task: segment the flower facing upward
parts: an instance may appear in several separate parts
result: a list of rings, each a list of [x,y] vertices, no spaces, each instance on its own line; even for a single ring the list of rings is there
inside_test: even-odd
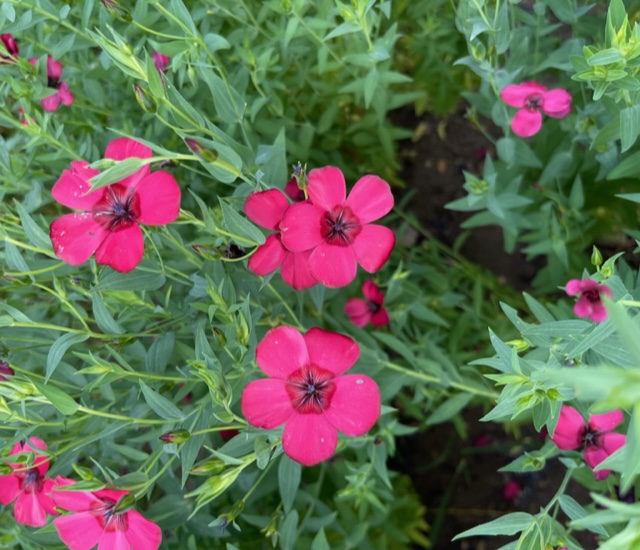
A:
[[[72,104],[74,100],[74,96],[70,91],[67,82],[61,81],[62,66],[60,61],[53,59],[51,55],[47,54],[46,68],[47,78],[47,87],[55,89],[55,92],[45,97],[40,100],[43,109],[47,111],[55,111],[60,103],[67,106]],[[29,58],[29,62],[34,65],[38,62],[38,58]]]
[[[0,55],[0,64],[12,62],[19,54],[19,49],[16,41],[13,36],[9,33],[1,33],[0,38],[6,50],[9,55]]]
[[[163,54],[158,51],[154,50],[151,55],[156,69],[159,73],[165,72],[169,64],[170,59],[167,55]]]
[[[241,408],[243,415],[251,425],[271,430],[284,423],[282,442],[284,451],[290,458],[309,466],[329,458],[335,450],[338,430],[348,435],[362,435],[373,426],[380,414],[380,395],[378,386],[370,377],[360,374],[344,374],[355,362],[359,354],[358,344],[347,336],[313,327],[303,335],[292,326],[280,326],[268,331],[256,348],[256,361],[260,369],[271,377],[249,382],[242,391]]]
[[[13,513],[16,522],[35,527],[43,526],[46,522],[46,514],[57,514],[49,494],[54,484],[54,480],[44,477],[50,464],[47,457],[37,452],[38,449],[46,449],[47,446],[43,440],[32,435],[28,441],[15,443],[11,448],[10,454],[15,454],[23,452],[33,452],[36,456],[30,468],[23,463],[8,463],[15,470],[8,475],[0,475],[0,503],[7,505],[15,500]]]
[[[309,252],[291,252],[283,246],[279,227],[283,216],[290,204],[282,191],[278,189],[270,189],[263,191],[250,193],[244,204],[244,212],[253,222],[265,228],[277,231],[268,235],[264,243],[258,247],[248,260],[248,268],[257,275],[265,275],[273,271],[280,265],[282,279],[288,284],[297,290],[313,286],[316,282],[310,273],[307,265]]]
[[[163,535],[158,525],[152,522],[133,509],[122,511],[116,505],[119,499],[129,493],[125,490],[105,489],[90,491],[61,490],[55,489],[51,494],[56,506],[72,512],[55,518],[53,524],[61,540],[72,550],[88,550],[98,544],[98,550],[156,550],[160,544]],[[61,480],[57,486],[69,485],[70,480]]]
[[[369,223],[387,214],[395,204],[389,185],[378,176],[366,175],[359,179],[347,198],[344,176],[338,168],[329,166],[309,171],[307,191],[310,200],[293,204],[285,213],[280,224],[281,241],[287,249],[293,252],[309,251],[309,269],[312,276],[319,282],[329,287],[339,287],[350,283],[355,277],[358,263],[369,273],[379,269],[387,259],[395,242],[395,236],[389,228]]]
[[[362,292],[365,298],[364,300],[359,298],[349,298],[345,304],[344,311],[352,323],[360,327],[364,326],[369,322],[376,326],[389,324],[389,318],[386,310],[383,306],[384,296],[377,286],[372,280],[368,279],[362,285]]]
[[[605,285],[599,284],[590,279],[571,279],[566,283],[565,288],[566,293],[570,296],[580,294],[580,297],[574,305],[573,310],[576,315],[580,317],[588,317],[595,322],[601,322],[606,318],[607,314],[606,310],[601,300],[601,295],[612,296],[611,290]]]
[[[567,90],[561,88],[549,89],[533,81],[529,81],[518,84],[509,84],[500,90],[500,98],[508,105],[519,108],[511,121],[511,127],[514,133],[521,137],[529,137],[535,134],[540,130],[542,123],[542,113],[554,118],[564,118],[571,110],[571,96]]]
[[[560,449],[569,450],[583,447],[583,457],[586,464],[592,469],[599,464],[608,456],[625,444],[626,438],[624,434],[610,432],[623,420],[623,414],[621,410],[613,410],[609,412],[600,414],[591,414],[586,422],[576,409],[567,405],[562,405],[558,421],[551,439]],[[611,470],[601,469],[593,473],[597,481],[607,477]]]
[[[65,170],[52,188],[52,196],[63,205],[83,211],[64,215],[54,220],[50,226],[50,236],[54,251],[58,257],[73,265],[81,264],[95,252],[97,262],[108,265],[119,272],[129,272],[141,261],[144,246],[142,232],[138,224],[160,225],[169,223],[177,218],[180,204],[180,188],[171,174],[161,170],[150,173],[149,166],[145,165],[132,174],[113,184],[91,191],[88,180],[100,172],[89,167],[85,161],[72,161],[70,169]],[[114,139],[107,146],[104,157],[119,160],[131,157],[148,158],[152,156],[151,149],[135,140],[123,137]]]

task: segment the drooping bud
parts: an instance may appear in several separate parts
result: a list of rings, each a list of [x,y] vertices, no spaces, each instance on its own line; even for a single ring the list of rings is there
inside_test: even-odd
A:
[[[154,50],[151,55],[152,60],[153,58],[154,65],[157,71],[161,73],[165,72],[170,62],[170,58],[166,55]]]
[[[154,99],[150,96],[148,92],[138,85],[139,84],[134,83],[133,86],[135,96],[141,108],[146,112],[151,113],[155,113],[157,109],[157,105]]]
[[[0,361],[0,381],[6,381],[9,379],[5,376],[11,376],[15,374],[14,370],[10,367],[8,363],[4,361]]]
[[[127,23],[132,21],[132,17],[128,10],[123,7],[118,3],[114,0],[100,0],[102,4],[107,10],[110,13],[115,17],[120,20]]]
[[[3,43],[4,47],[9,55],[0,55],[0,63],[8,63],[12,61],[17,57],[19,53],[19,49],[16,41],[13,36],[9,33],[0,33],[0,39]]]
[[[211,148],[207,148],[199,141],[193,138],[185,138],[184,140],[189,149],[203,158],[206,162],[215,162],[218,158],[218,154],[216,150]]]
[[[181,429],[177,430],[163,434],[158,438],[165,443],[182,443],[188,440],[191,434],[187,429]]]

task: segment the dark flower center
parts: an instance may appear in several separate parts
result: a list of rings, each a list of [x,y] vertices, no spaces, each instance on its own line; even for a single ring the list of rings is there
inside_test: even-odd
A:
[[[585,448],[594,447],[600,447],[599,437],[602,433],[587,426],[583,429],[581,440]]]
[[[341,246],[349,246],[361,230],[360,221],[349,206],[338,206],[326,212],[321,220],[321,232],[326,242],[330,244]]]
[[[589,302],[593,304],[598,303],[600,303],[600,294],[598,290],[596,289],[589,289],[582,292],[582,296],[584,296],[588,302]]]
[[[285,385],[286,390],[296,411],[304,414],[308,413],[319,414],[329,407],[332,397],[335,392],[335,385],[332,380],[335,376],[332,372],[314,365],[309,365],[301,368],[290,375]]]
[[[47,80],[47,85],[49,88],[53,88],[57,89],[60,83],[60,81],[59,77],[49,77],[48,75]]]
[[[369,300],[368,303],[368,308],[369,312],[374,313],[375,313],[379,310],[381,306],[379,303]]]
[[[116,513],[115,508],[116,502],[111,499],[106,498],[102,498],[100,502],[92,503],[89,512],[96,518],[103,530],[111,532],[114,531],[127,531],[128,527],[128,519],[126,513]]]
[[[120,184],[112,184],[106,188],[102,199],[95,204],[93,208],[93,218],[108,231],[115,232],[129,227],[136,222],[140,215],[140,201],[136,192]]]
[[[43,477],[36,468],[31,468],[22,472],[16,472],[19,482],[19,487],[23,492],[30,493],[36,493],[42,491],[42,485]]]
[[[543,105],[543,98],[542,94],[535,93],[530,95],[526,98],[524,103],[524,107],[529,110],[539,110]]]

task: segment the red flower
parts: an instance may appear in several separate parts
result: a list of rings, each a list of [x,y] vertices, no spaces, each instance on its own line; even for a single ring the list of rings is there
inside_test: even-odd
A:
[[[248,268],[257,275],[263,276],[275,270],[280,265],[282,279],[296,290],[311,287],[317,282],[311,275],[307,266],[309,254],[308,252],[290,252],[283,245],[279,228],[283,216],[290,205],[283,192],[278,189],[270,189],[263,191],[250,193],[244,204],[244,212],[253,222],[265,228],[277,231],[268,235],[264,244],[260,245],[250,257],[248,263]]]
[[[74,100],[74,96],[70,91],[67,82],[60,81],[62,69],[60,61],[53,59],[51,55],[47,54],[46,68],[47,76],[47,86],[56,90],[55,92],[41,99],[40,102],[45,111],[55,111],[61,102],[67,106],[72,104]],[[38,61],[38,57],[29,58],[29,62],[34,66]]]
[[[0,382],[3,381],[7,381],[6,375],[7,376],[12,376],[15,374],[14,371],[7,362],[3,361],[0,361]]]
[[[55,489],[51,494],[56,506],[74,512],[55,518],[53,524],[61,540],[72,550],[87,550],[98,544],[98,549],[112,550],[156,550],[161,542],[162,534],[158,525],[147,519],[134,509],[122,511],[115,505],[121,497],[129,493],[125,490],[105,489],[94,491],[59,490]],[[65,480],[59,485],[68,485],[70,480]]]
[[[604,294],[609,297],[613,296],[611,290],[605,285],[599,284],[590,279],[585,279],[581,280],[575,279],[571,279],[566,283],[565,288],[566,293],[570,296],[581,294],[573,308],[574,313],[580,317],[588,317],[595,322],[601,322],[606,318],[607,314],[606,310],[601,301],[601,295]]]
[[[358,262],[367,272],[373,272],[380,268],[388,258],[395,241],[394,233],[386,227],[368,223],[388,213],[393,206],[394,202],[389,185],[377,176],[365,175],[355,184],[347,199],[344,176],[337,167],[329,166],[309,171],[307,189],[309,200],[294,204],[285,212],[279,227],[284,246],[292,252],[310,252],[308,265],[311,275],[319,282],[329,287],[340,287],[349,283],[355,278]]]
[[[0,55],[0,64],[12,62],[17,57],[19,53],[19,49],[16,41],[13,36],[9,33],[0,33],[0,39],[3,43],[4,47],[9,55],[8,56]]]
[[[47,446],[43,440],[35,436],[30,436],[27,442],[18,442],[11,447],[10,454],[15,454],[23,452],[33,452],[36,456],[30,468],[26,467],[24,463],[8,463],[15,470],[11,473],[6,475],[0,475],[0,504],[7,505],[15,500],[13,514],[16,522],[35,527],[43,526],[46,522],[46,514],[57,514],[52,500],[49,494],[54,484],[53,480],[45,477],[49,464],[48,458],[44,455],[38,453],[36,449],[46,449]]]
[[[560,449],[569,450],[584,447],[583,456],[585,463],[592,469],[599,464],[608,456],[625,444],[626,436],[622,434],[610,432],[623,420],[623,414],[621,410],[613,410],[606,413],[589,415],[587,423],[576,409],[567,405],[562,405],[558,421],[551,439]],[[607,477],[611,470],[601,469],[593,473],[597,481]]]
[[[344,311],[351,322],[357,326],[362,327],[369,322],[376,326],[389,324],[389,318],[386,310],[383,306],[384,296],[375,283],[370,278],[363,283],[361,288],[365,299],[355,298],[349,298],[345,304]]]
[[[285,194],[294,202],[300,202],[305,200],[305,195],[303,190],[298,186],[297,178],[293,177],[285,184],[284,189]]]
[[[518,481],[514,479],[510,479],[503,485],[502,490],[502,495],[503,499],[509,502],[514,502],[518,497],[522,491],[522,487]]]
[[[156,69],[159,73],[165,72],[170,62],[170,58],[166,55],[154,50],[151,55]]]
[[[65,170],[53,186],[52,195],[59,203],[84,212],[67,214],[55,219],[50,226],[50,236],[54,251],[61,259],[73,265],[81,264],[95,252],[97,263],[108,265],[119,272],[129,272],[141,261],[144,246],[142,232],[138,224],[161,225],[169,223],[177,218],[180,205],[180,188],[171,174],[161,170],[150,173],[148,164],[142,167],[134,173],[113,184],[91,191],[88,180],[100,172],[89,167],[86,161],[72,161],[70,169]],[[148,158],[152,156],[151,149],[135,140],[123,137],[114,139],[106,147],[105,158],[120,160],[131,157]]]
[[[549,116],[556,118],[564,118],[571,110],[571,96],[566,89],[558,88],[550,90],[534,81],[530,81],[517,84],[511,84],[504,87],[500,92],[500,98],[508,105],[519,108],[511,122],[511,127],[516,136],[527,137],[534,135],[540,130],[542,123],[542,112]]]
[[[380,395],[378,386],[370,377],[360,374],[343,375],[357,360],[360,351],[357,343],[347,336],[313,327],[303,335],[292,326],[280,326],[268,331],[256,348],[257,366],[271,378],[250,381],[241,392],[241,412],[251,425],[271,430],[284,423],[282,442],[284,452],[293,459],[305,465],[313,465],[330,457],[335,450],[338,430],[348,435],[362,435],[374,425],[380,413]]]

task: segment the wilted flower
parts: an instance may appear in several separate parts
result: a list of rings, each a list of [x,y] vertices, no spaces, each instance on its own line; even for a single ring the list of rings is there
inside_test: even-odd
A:
[[[566,293],[570,296],[580,294],[580,297],[574,305],[573,310],[576,315],[580,317],[588,317],[595,322],[601,322],[606,318],[607,314],[606,310],[601,300],[601,295],[612,296],[611,290],[605,285],[597,283],[590,279],[571,279],[566,283],[565,288]]]
[[[344,311],[352,323],[360,327],[364,326],[369,322],[376,326],[388,324],[389,320],[388,314],[386,310],[383,306],[384,296],[376,284],[371,279],[367,279],[362,285],[361,289],[365,299],[355,298],[349,298],[345,304]]]
[[[166,55],[154,50],[151,55],[156,69],[159,73],[165,72],[170,62],[170,58]]]

